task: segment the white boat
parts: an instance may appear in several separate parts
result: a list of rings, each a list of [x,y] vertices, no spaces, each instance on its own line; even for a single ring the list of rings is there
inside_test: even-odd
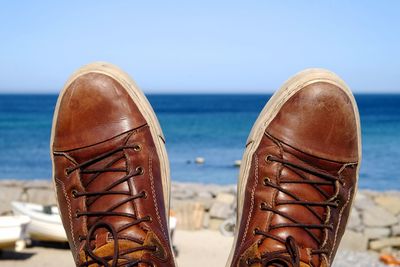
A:
[[[58,208],[55,206],[45,206],[37,204],[21,202],[16,201],[11,203],[14,214],[19,215],[24,215],[30,217],[30,222],[27,226],[27,235],[33,240],[44,241],[63,242],[67,242],[67,237],[64,229],[62,223]]]
[[[0,216],[0,249],[10,248],[14,248],[17,242],[24,239],[24,231],[27,225],[30,221],[29,217],[25,216],[18,215],[16,216]]]

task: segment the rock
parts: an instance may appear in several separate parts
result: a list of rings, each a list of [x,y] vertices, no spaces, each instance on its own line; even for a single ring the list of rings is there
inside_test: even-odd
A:
[[[195,163],[198,164],[204,164],[205,163],[205,159],[202,157],[196,157],[195,159]]]
[[[355,209],[353,208],[350,214],[349,220],[347,226],[347,228],[353,230],[358,231],[362,230],[361,227],[361,221],[359,212]]]
[[[391,232],[390,228],[369,227],[368,228],[367,226],[364,230],[364,235],[369,239],[377,239],[387,237],[389,236]]]
[[[220,226],[224,221],[224,220],[216,218],[210,218],[209,223],[209,229],[212,230],[219,230]]]
[[[30,181],[24,182],[22,187],[27,188],[35,188],[40,189],[38,188],[45,189],[53,190],[53,186],[52,182],[51,182],[47,180],[32,180],[34,181]]]
[[[374,199],[374,201],[380,206],[381,206],[391,213],[395,215],[400,213],[400,197],[392,196],[379,196]]]
[[[396,224],[396,225],[391,226],[391,232],[392,236],[400,236],[400,224]]]
[[[374,250],[378,250],[382,249],[386,247],[400,247],[400,237],[389,237],[391,238],[386,238],[373,241],[372,240],[369,244],[369,247]]]
[[[336,255],[332,265],[332,267],[384,267],[388,267],[379,261],[379,257],[378,253],[369,251],[370,252],[351,251],[338,251],[337,255]]]
[[[369,197],[361,192],[357,192],[357,193],[354,200],[354,207],[358,209],[359,210],[363,210],[375,205],[375,202]]]
[[[233,165],[236,167],[240,167],[241,163],[241,160],[235,160]]]
[[[375,205],[371,206],[370,206],[363,210],[363,222],[365,226],[376,227],[381,227],[390,226],[395,224],[398,222],[396,217],[385,209],[381,207]]]
[[[216,196],[220,193],[230,193],[234,192],[234,188],[236,188],[236,185],[226,185],[224,186],[212,184],[207,186],[208,191],[214,196]]]
[[[232,209],[231,210],[231,205],[223,202],[214,202],[211,207],[210,211],[209,212],[211,218],[226,219],[232,216],[233,216],[234,213]]]
[[[219,193],[216,197],[216,201],[229,204],[233,204],[235,201],[235,195],[228,193]]]
[[[207,191],[200,191],[199,193],[198,191],[196,195],[198,198],[211,199],[213,198],[213,194],[211,192]]]
[[[194,197],[195,195],[195,193],[191,190],[182,188],[182,189],[173,190],[171,196],[175,199],[181,199],[179,200],[185,199],[189,199]]]
[[[351,230],[346,230],[342,238],[342,240],[339,247],[340,250],[363,251],[367,249],[368,245],[368,239],[361,233],[356,232]]]

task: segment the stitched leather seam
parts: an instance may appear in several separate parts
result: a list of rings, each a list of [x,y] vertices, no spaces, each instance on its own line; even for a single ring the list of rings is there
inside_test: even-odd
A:
[[[329,162],[331,162],[339,164],[343,164],[343,162],[339,162],[325,159],[311,155],[297,149],[286,144],[288,146],[297,151],[304,154]],[[298,160],[306,163],[307,164],[311,164],[307,161],[304,161],[306,160],[300,158],[296,155],[286,150],[282,147],[285,153],[289,154]],[[312,166],[317,170],[327,174],[331,174],[329,172],[316,166]],[[345,165],[344,167],[351,165],[358,164],[358,162],[347,162],[349,163],[344,163]],[[276,138],[266,132],[265,135],[273,140]],[[343,167],[338,171],[341,172],[343,168]],[[278,142],[281,142],[277,138]],[[286,143],[282,142],[283,143],[285,144]]]
[[[77,148],[66,150],[61,149],[61,150],[54,151],[54,153],[71,152],[92,147],[97,145],[105,143],[111,140],[115,139],[124,135],[125,134],[130,133],[130,136],[138,133],[144,130],[144,128],[149,127],[147,123],[135,128],[131,129],[122,133],[107,139],[94,144],[89,145]]]
[[[254,207],[255,197],[254,198],[255,192],[255,190],[258,184],[258,157],[255,153],[254,157],[255,163],[255,180],[251,193],[251,203],[250,207],[249,216],[247,220],[245,229],[240,246],[238,247],[240,248],[242,247],[245,241],[249,226],[253,211]]]
[[[350,201],[353,189],[353,186],[349,191],[348,195],[347,200],[340,211],[337,226],[339,226],[341,221],[343,212],[348,205]],[[329,262],[331,262],[331,258],[335,247],[336,245],[337,237],[339,229],[339,227],[337,227],[335,232],[333,245],[332,248],[332,249],[329,255]]]
[[[266,131],[265,130],[265,134],[270,137],[277,140],[282,143],[299,152],[315,158],[317,158],[325,161],[332,162],[340,164],[349,163],[348,161],[338,161],[332,160],[325,158],[313,155],[300,150],[297,148],[290,145],[283,141],[278,138],[275,137]],[[359,162],[349,162],[352,164],[356,164]],[[295,156],[294,154],[293,156]]]
[[[71,231],[70,232],[72,237],[73,243],[75,247],[76,255],[76,260],[78,260],[77,248],[76,241],[74,235],[74,230],[72,218],[72,211],[71,204],[66,191],[65,188],[65,186],[63,182],[57,178],[54,179],[57,181],[57,184],[61,184],[62,190],[65,198],[67,202],[68,207],[68,211],[70,226]]]
[[[155,206],[155,209],[158,221],[161,227],[161,229],[167,241],[168,239],[168,237],[165,230],[163,225],[161,221],[161,216],[160,216],[158,207],[156,199],[156,194],[154,184],[154,179],[152,171],[152,158],[150,154],[149,161],[149,171],[150,183],[153,197],[153,201]]]
[[[79,164],[75,161],[76,160],[72,158],[69,154],[62,152],[53,152],[53,155],[56,156],[63,156],[65,157],[74,164]]]

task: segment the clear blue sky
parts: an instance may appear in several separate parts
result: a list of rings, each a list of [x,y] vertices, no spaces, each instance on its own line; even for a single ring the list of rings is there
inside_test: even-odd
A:
[[[118,65],[131,74],[143,90],[148,93],[155,92],[271,92],[276,89],[290,76],[303,68],[312,67],[323,67],[333,70],[345,79],[355,92],[400,92],[400,1],[265,1],[184,1],[62,1],[21,1],[2,1],[0,12],[0,92],[58,92],[70,74],[81,65],[97,60],[108,61]]]

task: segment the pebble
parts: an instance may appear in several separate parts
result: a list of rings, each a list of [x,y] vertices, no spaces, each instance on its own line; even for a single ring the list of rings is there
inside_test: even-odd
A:
[[[231,205],[227,203],[217,201],[213,203],[209,212],[211,218],[226,219],[227,219],[233,216],[234,212],[231,208]]]
[[[392,196],[388,196],[382,195],[384,196],[379,196],[374,199],[375,202],[381,206],[394,215],[396,215],[400,213],[400,197]]]
[[[235,195],[233,194],[228,193],[224,193],[222,192],[217,195],[215,200],[216,202],[220,202],[224,203],[229,204],[229,205],[234,203],[235,199]]]
[[[400,237],[389,237],[391,238],[387,238],[371,241],[369,245],[371,249],[375,250],[379,250],[386,247],[399,247],[400,245]]]
[[[390,226],[396,224],[398,221],[396,217],[385,209],[379,206],[375,205],[371,205],[364,209],[363,216],[363,222],[366,226],[370,226],[375,227],[373,226],[381,227]]]
[[[235,160],[233,165],[236,167],[240,167],[242,162],[241,160]]]
[[[347,228],[357,231],[359,231],[360,230],[361,222],[360,214],[357,209],[353,209],[350,214],[349,220],[348,223]]]
[[[367,250],[368,246],[368,240],[366,236],[361,233],[350,230],[346,230],[342,238],[342,240],[340,244],[339,249],[355,251],[363,251]]]
[[[369,239],[377,239],[387,237],[389,236],[391,232],[390,228],[368,227],[367,226],[364,230],[364,236],[368,238]]]
[[[368,195],[363,193],[359,191],[358,191],[355,197],[354,202],[354,207],[361,211],[368,208],[368,207],[376,205],[375,204],[375,203],[371,198],[367,196]]]
[[[378,260],[379,257],[377,253],[370,252],[348,251],[338,251],[337,255],[336,255],[332,266],[335,267],[388,267]]]

